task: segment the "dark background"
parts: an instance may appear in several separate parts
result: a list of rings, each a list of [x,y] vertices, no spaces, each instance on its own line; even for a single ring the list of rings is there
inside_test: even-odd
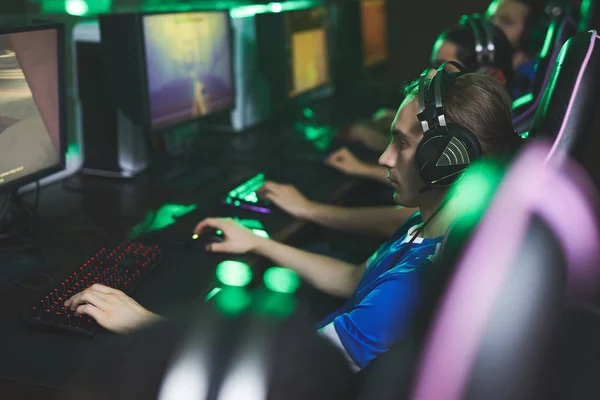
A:
[[[416,78],[428,63],[431,48],[437,35],[443,30],[457,22],[461,15],[476,12],[483,13],[490,0],[389,0],[392,22],[389,27],[391,63],[389,79],[395,86]],[[20,23],[34,19],[50,19],[67,24],[67,52],[69,59],[71,51],[71,30],[76,23],[94,17],[76,17],[66,14],[43,14],[41,5],[44,1],[56,4],[66,0],[0,0],[0,27],[8,23]],[[113,0],[112,9],[142,10],[146,5],[173,5],[174,9],[179,5],[205,6],[214,2],[210,0],[181,1],[175,0]],[[69,92],[69,132],[70,142],[74,142],[73,89],[70,58],[67,65]],[[245,1],[240,4],[251,4],[268,3],[271,1],[261,1],[249,2]]]

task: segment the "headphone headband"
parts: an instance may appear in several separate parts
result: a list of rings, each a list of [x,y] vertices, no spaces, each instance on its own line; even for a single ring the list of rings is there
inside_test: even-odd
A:
[[[495,59],[495,46],[492,39],[490,28],[487,21],[482,18],[479,14],[474,14],[470,16],[463,15],[459,24],[468,26],[472,31],[474,36],[476,57],[478,65],[493,64]],[[479,22],[481,28],[477,27]]]
[[[447,85],[452,83],[458,76],[462,75],[465,71],[464,67],[460,64],[454,61],[450,61],[441,64],[436,70],[429,68],[425,69],[422,73],[419,80],[418,99],[419,110],[418,115],[424,133],[432,129],[441,127],[446,128],[447,124],[445,116],[445,110],[443,104],[443,84],[446,76],[452,77],[450,82],[446,81]],[[446,65],[451,65],[458,69],[459,73],[449,73],[445,71]],[[427,85],[426,79],[432,71],[436,71],[435,75]],[[433,90],[433,99],[431,99],[430,91],[432,83],[434,85]],[[436,107],[430,107],[428,103],[434,103]]]

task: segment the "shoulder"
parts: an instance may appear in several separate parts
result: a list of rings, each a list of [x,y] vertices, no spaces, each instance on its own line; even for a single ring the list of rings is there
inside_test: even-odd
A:
[[[441,249],[444,237],[439,237],[434,239],[426,239],[420,243],[414,243],[408,251],[405,256],[389,269],[388,274],[392,276],[399,275],[403,275],[417,271],[424,266],[429,265],[436,261]]]

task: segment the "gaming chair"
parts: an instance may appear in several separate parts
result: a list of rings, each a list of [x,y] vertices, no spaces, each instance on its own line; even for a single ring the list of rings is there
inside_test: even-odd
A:
[[[513,124],[517,132],[521,134],[529,131],[533,118],[540,103],[543,94],[551,81],[550,76],[559,54],[560,50],[565,42],[576,33],[576,24],[569,12],[565,12],[556,17],[550,24],[537,66],[536,76],[531,91],[531,99],[523,104],[517,106],[513,110]],[[517,103],[519,99],[514,102]]]
[[[550,143],[532,143],[520,156],[504,180],[492,204],[461,257],[432,324],[421,358],[411,399],[539,399],[553,398],[549,388],[555,372],[552,361],[558,350],[564,307],[568,302],[592,299],[597,294],[600,282],[600,239],[597,214],[598,196],[582,169],[567,158],[548,158]]]

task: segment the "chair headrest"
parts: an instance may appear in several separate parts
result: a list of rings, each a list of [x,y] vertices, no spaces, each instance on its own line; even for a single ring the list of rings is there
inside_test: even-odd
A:
[[[540,54],[540,58],[538,62],[536,76],[532,88],[533,100],[526,106],[524,110],[517,110],[518,115],[513,120],[513,124],[516,126],[527,120],[532,118],[538,107],[541,99],[550,81],[550,76],[559,54],[560,50],[565,42],[576,33],[577,28],[575,22],[568,13],[552,21],[548,30],[544,46]]]
[[[585,150],[586,138],[592,128],[594,112],[600,99],[600,92],[596,89],[600,83],[600,38],[594,30],[577,34],[566,42],[555,65],[550,80],[552,84],[548,87],[541,101],[530,132],[530,137],[548,137],[555,141],[551,153],[558,151],[565,152],[580,161]]]

